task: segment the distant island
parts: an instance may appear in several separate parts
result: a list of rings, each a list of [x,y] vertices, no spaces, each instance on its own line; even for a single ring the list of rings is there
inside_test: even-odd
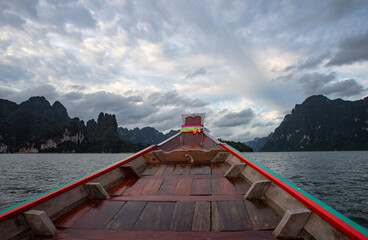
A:
[[[129,129],[118,126],[115,115],[100,112],[96,122],[93,118],[86,123],[78,118],[70,118],[65,107],[58,100],[52,105],[43,97],[32,97],[28,100],[19,104],[0,98],[0,153],[26,153],[49,152],[63,153],[68,152],[84,153],[89,152],[93,153],[110,152],[114,153],[121,152],[136,152],[150,145],[158,143],[178,133],[180,130],[173,130],[166,134],[162,133],[151,127]],[[267,136],[243,143],[231,141],[220,140],[241,151],[327,151],[368,150],[368,97],[357,101],[346,101],[339,99],[331,100],[324,96],[318,95],[309,97],[301,105],[297,104],[290,114],[286,115],[280,126]]]
[[[100,113],[97,120],[89,120],[86,124],[78,118],[70,118],[65,107],[61,103],[57,101],[51,106],[49,102],[43,97],[32,97],[19,105],[7,100],[0,99],[0,152],[5,153],[13,153],[17,152],[21,153],[54,152],[60,153],[69,152],[75,152],[79,153],[88,152],[96,153],[107,152],[135,152],[143,149],[147,145],[139,143],[133,143],[119,138],[117,131],[117,122],[115,116],[105,113]]]
[[[275,129],[274,133],[269,136],[259,151],[338,151],[361,150],[368,150],[368,97],[357,101],[347,101],[340,99],[331,100],[324,96],[320,95],[308,97],[301,105],[297,104],[290,114],[286,115],[279,127]]]
[[[180,130],[172,130],[168,133],[164,134],[152,127],[136,128],[130,130],[122,127],[118,127],[115,115],[101,112],[98,116],[97,123],[93,118],[86,123],[78,118],[71,119],[68,115],[67,110],[58,100],[52,105],[43,97],[31,97],[30,99],[19,104],[6,100],[0,98],[0,153],[101,153],[136,152],[150,145],[159,143],[178,133]],[[243,144],[229,141],[228,143],[242,151],[251,151],[253,150]]]

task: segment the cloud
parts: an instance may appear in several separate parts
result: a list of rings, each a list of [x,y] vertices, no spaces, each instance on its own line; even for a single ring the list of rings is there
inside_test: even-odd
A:
[[[197,77],[202,75],[206,75],[207,73],[207,72],[204,68],[201,68],[197,69],[193,72],[187,75],[184,79],[185,80]]]
[[[250,121],[254,119],[255,115],[255,114],[251,108],[247,108],[249,109],[245,109],[239,112],[232,112],[228,113],[223,116],[218,120],[214,122],[214,126],[217,127],[234,127],[243,125],[247,125]]]
[[[284,69],[284,71],[292,71],[290,70],[296,71],[300,71],[307,70],[315,68],[321,64],[322,64],[322,62],[331,56],[330,52],[326,52],[326,53],[316,56],[313,56],[304,61],[299,61],[295,64],[289,66]]]
[[[260,127],[268,127],[273,126],[276,124],[273,122],[257,122],[251,126],[253,127],[251,128]]]
[[[352,64],[357,62],[368,61],[368,33],[367,31],[364,35],[360,35],[348,38],[339,45],[339,49],[337,53],[335,55],[326,65],[327,66],[339,66],[347,64]]]
[[[340,81],[336,81],[337,76],[335,72],[328,74],[324,74],[315,72],[311,74],[307,73],[300,77],[298,80],[299,83],[303,92],[308,96],[320,94],[326,95],[330,95],[340,97],[346,97],[359,96],[367,90],[354,79],[345,79]]]

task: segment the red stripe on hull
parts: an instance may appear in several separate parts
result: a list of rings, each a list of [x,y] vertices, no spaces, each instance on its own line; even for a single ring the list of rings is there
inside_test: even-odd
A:
[[[368,237],[363,234],[337,217],[327,210],[313,201],[309,198],[292,187],[262,168],[257,165],[248,159],[225,144],[219,144],[224,148],[241,160],[249,165],[263,175],[272,181],[287,192],[298,200],[316,213],[328,222],[347,236],[352,239],[361,240],[368,240]]]

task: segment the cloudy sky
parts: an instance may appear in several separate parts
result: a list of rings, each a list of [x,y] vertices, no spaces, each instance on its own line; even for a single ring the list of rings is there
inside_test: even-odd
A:
[[[0,97],[20,103],[32,96],[44,96],[52,103],[58,99],[67,109],[71,117],[79,117],[84,120],[95,119],[100,111],[115,114],[119,125],[127,128],[151,126],[165,132],[171,129],[179,129],[181,122],[180,113],[206,112],[206,125],[214,136],[243,141],[267,135],[277,127],[285,115],[311,95],[323,94],[332,99],[337,98],[355,100],[367,97],[368,73],[368,1],[341,0],[323,1],[319,0],[299,1],[231,1],[227,0],[143,1],[92,1],[0,0]]]

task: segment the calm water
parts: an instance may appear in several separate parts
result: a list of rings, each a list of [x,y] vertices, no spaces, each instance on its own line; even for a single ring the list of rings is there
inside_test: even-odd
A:
[[[290,152],[286,153],[246,153],[248,157],[259,162],[280,175],[361,225],[368,228],[368,152]],[[0,211],[49,190],[71,181],[82,176],[125,158],[131,154],[12,154],[0,154]]]
[[[360,152],[293,152],[271,153],[247,153],[246,155],[252,159],[260,163],[304,190],[333,208],[368,229],[368,151],[362,151]]]

